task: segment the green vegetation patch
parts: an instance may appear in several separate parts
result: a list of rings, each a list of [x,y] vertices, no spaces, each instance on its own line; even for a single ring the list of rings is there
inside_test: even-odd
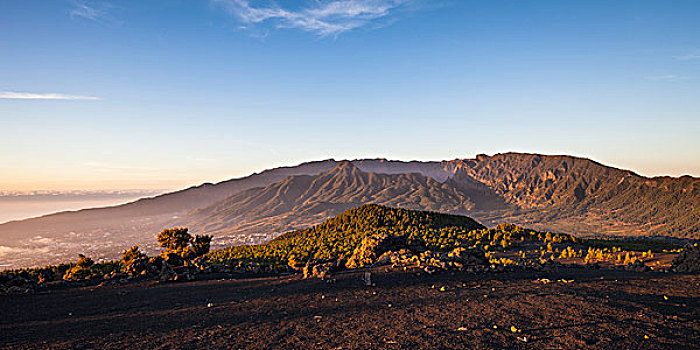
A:
[[[349,258],[355,249],[365,237],[381,233],[404,237],[408,246],[437,251],[445,251],[459,247],[477,247],[488,250],[491,246],[505,249],[518,242],[536,240],[544,242],[573,242],[574,238],[568,235],[537,232],[513,225],[500,225],[489,230],[469,217],[424,211],[417,211],[393,208],[372,204],[368,204],[347,211],[319,225],[305,229],[288,232],[265,244],[238,246],[211,252],[208,256],[210,262],[231,265],[243,260],[265,264],[297,266],[310,259]]]

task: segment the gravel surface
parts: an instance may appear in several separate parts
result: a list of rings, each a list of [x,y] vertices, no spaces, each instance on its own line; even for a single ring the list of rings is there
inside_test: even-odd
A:
[[[35,294],[0,296],[0,349],[390,349],[700,349],[700,275],[689,275],[564,268],[554,272],[518,272],[481,274],[449,273],[430,275],[416,271],[389,271],[385,268],[371,269],[373,286],[366,286],[362,279],[365,270],[336,274],[334,283],[318,280],[302,280],[297,276],[198,281],[185,283],[137,282],[114,286],[51,289]]]

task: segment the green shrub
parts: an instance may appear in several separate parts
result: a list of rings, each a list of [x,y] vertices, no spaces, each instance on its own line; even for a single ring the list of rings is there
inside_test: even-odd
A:
[[[131,248],[126,250],[122,252],[122,262],[126,265],[127,265],[133,261],[142,258],[146,258],[147,256],[141,252],[140,251],[138,246],[132,246]]]
[[[212,236],[206,235],[197,235],[194,237],[188,233],[188,228],[184,227],[179,227],[177,228],[165,229],[157,235],[157,239],[161,247],[165,248],[165,254],[176,254],[184,258],[189,259],[202,256],[208,253],[210,249],[210,243],[212,239]]]

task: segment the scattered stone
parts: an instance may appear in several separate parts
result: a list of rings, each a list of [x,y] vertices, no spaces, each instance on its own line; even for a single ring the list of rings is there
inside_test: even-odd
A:
[[[386,252],[407,246],[405,237],[399,236],[395,236],[384,233],[380,233],[366,237],[361,241],[360,245],[355,248],[352,255],[348,260],[346,266],[350,268],[354,268],[372,265]],[[384,262],[392,259],[388,257],[383,257],[380,261]]]
[[[39,285],[38,280],[33,277],[29,274],[25,272],[20,273],[6,274],[0,275],[0,294],[21,294],[33,292]]]
[[[439,269],[437,267],[433,266],[426,266],[424,269],[425,272],[429,274],[433,274],[437,272]]]
[[[140,258],[132,260],[125,268],[127,274],[131,276],[136,276],[144,274],[147,274],[150,269],[151,265],[149,258]]]
[[[195,272],[190,270],[189,268],[183,267],[179,267],[181,268],[172,269],[175,271],[175,275],[173,279],[171,280],[176,281],[191,281],[195,279]]]
[[[388,251],[390,252],[386,252],[379,257],[374,263],[373,266],[382,266],[391,265],[393,260],[394,261],[399,259],[397,257],[395,252]]]
[[[633,263],[629,264],[624,268],[629,271],[639,272],[643,272],[650,271],[651,269],[645,265],[643,261],[641,260],[637,260]]]
[[[371,272],[370,271],[366,271],[363,276],[363,279],[365,286],[372,286],[371,276]]]
[[[163,262],[161,270],[159,276],[159,280],[164,281],[169,281],[174,280],[178,276],[177,275],[171,266],[167,262]]]
[[[674,272],[687,273],[696,273],[700,272],[700,247],[697,243],[695,244],[687,244],[679,254],[674,259],[671,264],[670,271]]]
[[[164,260],[170,265],[174,267],[178,267],[186,265],[185,264],[186,260],[179,255],[174,253],[168,253],[164,255]]]

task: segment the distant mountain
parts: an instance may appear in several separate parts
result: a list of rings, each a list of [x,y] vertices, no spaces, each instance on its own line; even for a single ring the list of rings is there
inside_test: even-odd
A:
[[[518,210],[503,214],[485,214],[480,218],[500,221],[509,220],[541,229],[578,234],[601,234],[635,236],[647,236],[651,235],[696,238],[700,237],[700,179],[687,176],[678,178],[664,177],[642,177],[630,171],[609,167],[587,159],[568,156],[546,156],[530,154],[507,153],[463,161],[468,165],[462,168],[466,176],[484,185]]]
[[[307,175],[291,176],[280,182],[261,188],[252,189],[239,193],[213,205],[196,211],[181,222],[196,231],[207,232],[217,235],[231,235],[252,229],[256,231],[281,232],[310,225],[348,209],[367,203],[374,203],[409,209],[416,209],[465,214],[474,209],[474,204],[469,198],[467,194],[456,188],[417,173],[401,174],[383,174],[363,172],[350,162],[339,162],[337,167],[317,175]]]
[[[284,167],[267,170],[257,174],[213,184],[208,183],[182,190],[154,197],[141,199],[124,205],[57,213],[36,218],[0,224],[0,268],[37,265],[67,261],[74,258],[79,251],[97,257],[115,258],[125,246],[136,243],[147,251],[155,251],[157,247],[153,239],[156,233],[169,226],[192,210],[210,205],[241,191],[278,182],[292,175],[314,174],[331,169],[338,164],[332,160],[305,163],[292,167]]]
[[[582,235],[669,236],[691,238],[700,238],[700,178],[643,177],[628,171],[605,166],[585,158],[512,153],[491,156],[481,155],[475,158],[435,162],[408,162],[373,159],[346,161],[327,160],[268,170],[242,178],[214,184],[207,184],[119,206],[62,213],[0,225],[0,265],[31,265],[68,260],[80,251],[98,257],[113,257],[132,243],[141,245],[146,251],[155,250],[155,234],[166,226],[188,225],[193,232],[215,234],[214,244],[222,245],[256,243],[274,238],[283,232],[316,224],[349,208],[366,203],[374,203],[409,209],[429,210],[471,216],[488,225],[509,222],[544,230]]]

